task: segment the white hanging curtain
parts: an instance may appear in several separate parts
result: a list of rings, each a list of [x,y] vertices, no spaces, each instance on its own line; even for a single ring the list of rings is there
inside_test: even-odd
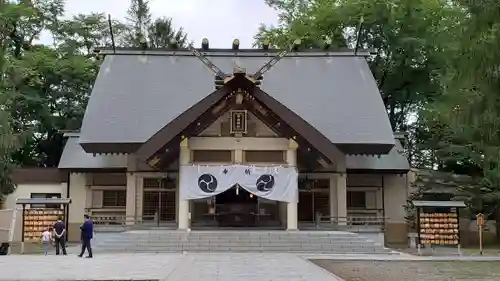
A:
[[[257,196],[274,201],[291,202],[297,202],[298,196],[298,173],[294,167],[284,167],[280,166],[272,167],[260,167],[244,165],[210,166],[196,165],[180,166],[180,200],[187,200],[206,198],[217,195],[229,189],[233,186],[237,184],[249,192]]]

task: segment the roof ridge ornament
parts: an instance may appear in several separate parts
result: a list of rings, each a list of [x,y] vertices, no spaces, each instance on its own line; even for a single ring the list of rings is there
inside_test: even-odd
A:
[[[237,60],[233,60],[233,74],[240,74],[238,73],[245,74],[246,72],[246,68],[243,67],[239,65]]]
[[[193,47],[193,43],[188,44],[188,48],[192,53],[195,57],[196,57],[203,63],[218,76],[224,79],[224,80],[230,76],[231,75],[229,75],[225,73],[219,68],[210,60],[199,51],[195,48]]]
[[[290,52],[298,49],[298,48],[301,44],[302,40],[300,39],[296,39],[291,46],[287,49],[282,51],[275,56],[260,68],[259,70],[249,77],[254,83],[261,79],[261,76],[267,72],[275,65],[284,57]]]

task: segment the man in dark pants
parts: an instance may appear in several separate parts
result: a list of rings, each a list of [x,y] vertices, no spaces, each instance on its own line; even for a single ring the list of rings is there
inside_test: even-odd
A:
[[[66,235],[66,231],[65,224],[62,220],[62,217],[58,217],[58,219],[56,223],[55,223],[53,227],[54,231],[55,243],[56,251],[56,255],[60,255],[60,248],[62,251],[63,255],[67,255],[66,248],[65,249]]]
[[[86,249],[89,255],[85,258],[92,258],[93,256],[92,254],[91,241],[93,237],[93,223],[89,216],[85,214],[84,219],[85,219],[84,223],[80,226],[81,232],[82,247],[81,252],[81,253],[77,256],[82,257],[85,251]]]

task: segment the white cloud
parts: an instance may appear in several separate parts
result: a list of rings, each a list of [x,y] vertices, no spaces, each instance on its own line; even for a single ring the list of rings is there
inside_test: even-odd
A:
[[[171,17],[175,26],[184,28],[188,35],[189,39],[194,41],[198,46],[204,36],[210,40],[210,47],[229,48],[234,38],[239,38],[242,47],[251,47],[256,32],[260,23],[271,24],[277,24],[277,14],[261,0],[150,0],[150,6],[153,17]],[[123,19],[127,16],[126,12],[130,1],[122,0],[67,0],[66,11],[66,17],[74,14],[96,12],[103,12],[109,14],[115,19]],[[47,36],[43,36],[42,42],[49,43]]]

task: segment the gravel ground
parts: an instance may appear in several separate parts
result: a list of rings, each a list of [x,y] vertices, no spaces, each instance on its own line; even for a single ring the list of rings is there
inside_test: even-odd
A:
[[[484,262],[460,261],[444,262],[422,261],[353,261],[347,262],[343,261],[323,260],[312,260],[312,262],[348,281],[486,281],[500,281],[500,262]]]

